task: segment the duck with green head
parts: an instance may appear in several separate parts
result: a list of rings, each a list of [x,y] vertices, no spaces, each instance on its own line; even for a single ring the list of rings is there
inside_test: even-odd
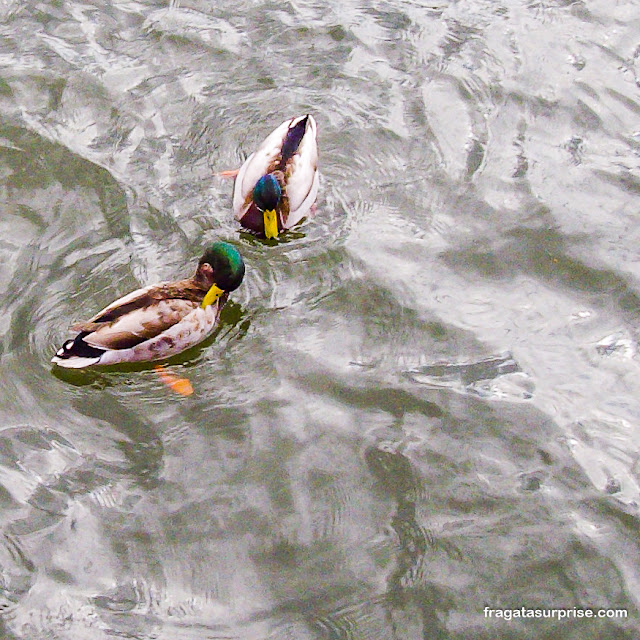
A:
[[[234,215],[243,227],[265,238],[277,238],[281,232],[298,224],[314,207],[318,190],[318,172],[317,127],[313,116],[307,114],[284,122],[267,137],[253,154],[247,159],[238,172],[234,186],[233,205]],[[235,171],[226,173],[233,176]]]
[[[193,276],[184,280],[155,284],[135,291],[115,301],[87,321],[74,324],[71,329],[79,332],[75,338],[65,342],[51,361],[61,367],[74,368],[130,362],[141,362],[159,360],[173,356],[197,344],[206,338],[218,324],[220,313],[231,292],[239,287],[244,277],[245,265],[239,252],[230,244],[218,241],[209,247],[200,260]]]

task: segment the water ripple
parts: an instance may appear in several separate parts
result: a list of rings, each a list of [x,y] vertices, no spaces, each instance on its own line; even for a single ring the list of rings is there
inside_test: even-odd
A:
[[[0,2],[0,194],[4,207],[0,222],[0,415],[1,635],[14,640],[97,638],[303,638],[532,637],[585,635],[579,620],[508,628],[483,618],[484,606],[620,606],[629,609],[629,619],[597,621],[590,630],[596,637],[636,637],[638,466],[637,320],[640,309],[637,215],[639,132],[637,8],[632,2],[390,0],[375,6],[349,0],[335,6],[313,0],[275,3],[128,0],[45,2]],[[224,238],[241,248],[248,272],[211,340],[171,362],[196,388],[189,399],[173,397],[149,368],[53,375],[48,362],[72,318],[82,317],[136,286],[185,274],[211,239]],[[272,247],[240,232],[230,213],[232,185],[212,174],[238,166],[276,123],[305,111],[315,113],[319,126],[321,184],[317,214]]]

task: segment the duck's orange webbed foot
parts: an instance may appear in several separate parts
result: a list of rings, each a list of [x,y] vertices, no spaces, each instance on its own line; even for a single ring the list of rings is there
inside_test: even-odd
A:
[[[164,365],[155,365],[154,368],[162,382],[176,393],[183,396],[188,396],[193,394],[193,388],[189,380],[185,378],[181,378],[170,370]]]

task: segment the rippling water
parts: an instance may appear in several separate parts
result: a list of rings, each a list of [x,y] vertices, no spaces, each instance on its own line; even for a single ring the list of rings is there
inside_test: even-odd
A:
[[[47,0],[31,3],[0,1],[0,172],[1,178],[0,269],[0,634],[9,640],[133,638],[156,639],[357,640],[587,638],[639,638],[640,367],[637,351],[640,310],[639,212],[640,174],[640,4],[623,0],[437,0],[248,2]],[[173,370],[191,380],[196,392],[187,399],[172,394],[149,367],[64,374],[49,365],[54,348],[69,336],[67,326],[137,286],[188,275],[206,243],[216,237],[236,243],[246,259],[247,275],[213,340],[173,361]],[[237,166],[281,120],[307,111],[318,118],[322,177],[317,216],[274,248],[239,233],[231,214],[231,184],[212,174]],[[485,608],[622,608],[627,619],[507,620],[484,618]]]

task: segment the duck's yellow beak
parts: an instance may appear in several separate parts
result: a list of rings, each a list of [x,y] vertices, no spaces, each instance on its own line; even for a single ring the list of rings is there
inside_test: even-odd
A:
[[[221,297],[224,292],[225,291],[221,289],[214,284],[211,287],[204,297],[202,301],[201,306],[203,309],[217,301]]]
[[[278,230],[277,215],[275,210],[272,209],[263,211],[264,221],[265,235],[267,239],[276,238],[278,237]]]

